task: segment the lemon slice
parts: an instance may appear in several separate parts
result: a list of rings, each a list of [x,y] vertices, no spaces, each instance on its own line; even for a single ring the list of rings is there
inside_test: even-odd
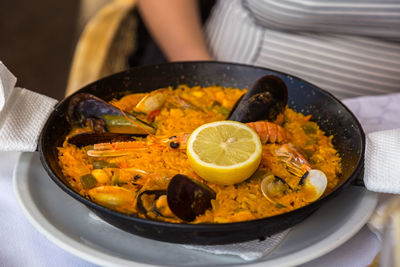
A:
[[[260,164],[262,152],[262,147],[259,136],[254,130],[242,123],[233,121],[218,121],[202,125],[193,132],[188,140],[187,153],[190,165],[199,176],[208,181],[218,184],[229,185],[238,183],[244,181],[253,174]]]

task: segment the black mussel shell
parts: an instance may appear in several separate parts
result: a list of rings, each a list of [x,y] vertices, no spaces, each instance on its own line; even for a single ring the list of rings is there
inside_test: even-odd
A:
[[[80,93],[73,96],[70,100],[67,110],[67,120],[71,125],[78,124],[82,125],[88,123],[94,131],[103,132],[107,131],[109,132],[133,134],[142,134],[155,133],[154,127],[143,121],[137,118],[133,115],[127,112],[123,112],[118,108],[93,95],[85,93]]]
[[[287,88],[284,82],[279,77],[272,75],[267,75],[257,80],[244,96],[237,102],[228,119],[245,123],[248,122],[252,122],[262,120],[274,121],[279,114],[283,112],[287,103],[288,95]]]
[[[188,222],[192,221],[199,215],[204,213],[207,209],[211,208],[211,200],[216,198],[215,192],[207,186],[190,178],[186,176],[181,174],[176,174],[171,180],[167,189],[167,200],[169,207],[174,214],[179,218],[183,220]]]
[[[68,106],[67,115],[67,119],[70,124],[77,123],[84,123],[86,119],[91,118],[95,118],[102,119],[102,115],[120,115],[121,113],[119,109],[113,106],[101,99],[93,95],[85,93],[81,93],[76,95],[71,98]]]

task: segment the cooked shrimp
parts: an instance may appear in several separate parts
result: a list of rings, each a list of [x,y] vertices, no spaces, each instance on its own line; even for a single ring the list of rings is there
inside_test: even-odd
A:
[[[117,142],[109,143],[105,143],[95,144],[92,150],[88,150],[87,154],[92,157],[114,157],[128,155],[135,151],[142,150],[152,149],[156,148],[163,149],[167,147],[174,149],[186,149],[186,145],[190,135],[189,133],[185,133],[177,136],[165,137],[158,137],[154,136],[148,140],[144,141]]]
[[[311,166],[309,162],[305,159],[303,155],[296,149],[294,145],[289,143],[290,144],[284,144],[278,148],[275,152],[278,157],[286,164],[286,168],[288,172],[296,176],[301,177],[306,173],[306,172],[311,170]]]
[[[271,122],[263,121],[258,121],[256,122],[250,122],[245,124],[254,130],[255,130],[258,135],[259,135],[260,139],[263,144],[270,143],[286,143],[290,138],[290,134],[281,126],[277,124]]]

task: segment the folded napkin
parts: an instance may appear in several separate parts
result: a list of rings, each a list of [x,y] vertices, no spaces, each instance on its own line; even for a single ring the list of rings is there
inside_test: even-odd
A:
[[[375,233],[378,239],[382,241],[381,250],[374,262],[377,263],[373,266],[400,266],[400,196],[392,196],[382,203],[375,211],[368,223],[369,228]]]
[[[400,194],[400,129],[393,129],[384,131],[374,132],[367,135],[366,140],[365,170],[364,177],[364,182],[367,189],[372,191],[386,193],[391,193]]]
[[[214,254],[219,255],[230,255],[237,256],[247,261],[252,261],[263,257],[272,252],[283,240],[285,236],[289,233],[290,229],[288,229],[273,235],[262,240],[260,239],[250,241],[224,245],[180,245],[186,248]],[[109,224],[92,212],[89,212],[89,217],[94,221]]]
[[[15,87],[16,79],[0,60],[0,151],[36,151],[39,136],[46,120],[52,111],[54,106],[58,101],[52,98],[21,88]]]
[[[400,93],[377,96],[366,96],[342,101],[349,107],[359,120],[367,134],[366,137],[366,145],[364,181],[366,188],[371,191],[386,193],[393,193],[400,194],[400,97]]]
[[[210,253],[218,255],[231,255],[238,256],[244,260],[249,261],[255,260],[263,257],[272,252],[274,248],[278,246],[287,234],[289,233],[290,229],[288,229],[276,234],[269,237],[264,240],[254,240],[246,242],[237,243],[224,245],[182,245],[186,248]]]

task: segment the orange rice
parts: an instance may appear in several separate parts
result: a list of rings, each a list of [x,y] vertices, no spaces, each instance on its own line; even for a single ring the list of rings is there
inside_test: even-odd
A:
[[[275,159],[263,160],[258,171],[246,181],[235,185],[219,185],[210,183],[203,180],[194,172],[190,166],[184,149],[173,149],[168,146],[162,147],[149,145],[148,149],[135,151],[126,156],[99,158],[88,157],[87,152],[93,146],[88,146],[80,149],[66,142],[59,149],[59,162],[71,188],[80,194],[101,204],[118,211],[130,214],[137,214],[136,196],[144,190],[166,189],[169,181],[175,174],[184,174],[207,185],[216,192],[216,199],[212,201],[212,208],[197,217],[193,223],[224,223],[251,220],[280,214],[309,204],[303,200],[304,192],[298,192],[285,195],[280,201],[281,205],[277,205],[270,202],[264,197],[260,189],[260,185],[263,175],[272,171],[280,173],[280,177],[291,176]],[[168,137],[190,133],[199,126],[205,123],[226,119],[229,112],[237,101],[245,92],[244,90],[214,86],[201,88],[182,85],[176,89],[167,88],[169,96],[178,95],[200,109],[185,109],[171,102],[170,96],[153,123],[157,127],[156,136]],[[309,162],[313,169],[320,169],[327,175],[328,185],[325,194],[331,192],[339,183],[338,175],[341,171],[341,160],[332,144],[332,137],[326,135],[310,117],[285,108],[282,125],[291,135],[291,141]],[[133,94],[110,103],[130,113],[145,94]],[[84,188],[81,177],[92,173],[95,168],[95,161],[101,161],[109,164],[97,172],[103,174],[91,188]],[[124,188],[116,193],[121,192],[121,196],[116,196],[114,200],[104,201],[104,196],[94,197],[97,192],[95,188],[110,186]],[[280,144],[267,144],[263,146],[263,151],[267,154],[277,148]],[[149,175],[137,175],[137,169],[144,171]],[[80,131],[89,130],[79,128],[72,131],[70,135]],[[177,217],[167,221],[182,222]],[[153,219],[163,219],[154,214]],[[150,136],[144,142],[150,142]]]

